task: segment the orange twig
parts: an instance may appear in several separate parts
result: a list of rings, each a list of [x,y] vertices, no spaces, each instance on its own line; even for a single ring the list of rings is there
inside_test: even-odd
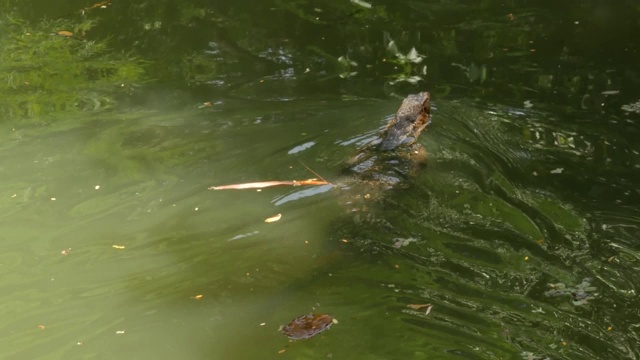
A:
[[[326,182],[327,182],[327,180],[317,173],[308,167],[303,163],[299,159],[300,164],[302,165],[308,170],[322,180]]]
[[[311,179],[306,180],[294,181],[277,181],[257,182],[237,184],[214,186],[209,187],[208,190],[221,190],[234,189],[238,190],[245,189],[259,189],[268,187],[285,185],[292,186],[317,185],[326,185],[331,183],[323,180]]]

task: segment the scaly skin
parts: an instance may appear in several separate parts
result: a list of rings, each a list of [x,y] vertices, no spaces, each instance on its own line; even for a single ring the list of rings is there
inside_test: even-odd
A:
[[[389,123],[385,131],[382,136],[382,142],[380,143],[379,150],[386,151],[392,150],[400,146],[413,144],[417,139],[420,134],[426,127],[430,120],[430,95],[427,91],[416,94],[412,94],[406,97],[394,117]]]
[[[428,92],[416,93],[405,98],[394,118],[389,123],[379,139],[359,150],[358,154],[345,163],[344,171],[353,175],[353,179],[344,183],[339,189],[345,190],[342,200],[347,207],[349,212],[367,213],[368,205],[373,201],[381,200],[386,190],[396,187],[401,187],[407,184],[406,180],[411,177],[422,167],[426,159],[426,151],[417,141],[418,137],[428,124],[430,120],[430,97]],[[357,215],[358,218],[364,215]]]
[[[387,188],[401,181],[400,177],[407,177],[413,174],[418,167],[423,163],[426,157],[426,152],[416,141],[421,133],[426,127],[430,120],[430,95],[427,91],[416,94],[411,94],[404,99],[394,118],[390,121],[385,130],[381,135],[379,140],[373,142],[359,151],[357,155],[346,162],[347,172],[356,173],[362,180],[379,181]]]

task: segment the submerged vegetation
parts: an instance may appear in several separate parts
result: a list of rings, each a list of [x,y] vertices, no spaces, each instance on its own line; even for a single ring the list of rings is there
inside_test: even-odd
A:
[[[380,97],[393,93],[404,94],[427,88],[439,96],[487,98],[508,92],[509,104],[570,104],[577,112],[610,110],[618,114],[636,113],[638,99],[632,92],[640,82],[640,71],[633,60],[639,48],[623,34],[633,33],[639,28],[633,17],[639,11],[627,3],[613,4],[602,15],[573,2],[563,3],[555,13],[534,2],[530,5],[490,0],[471,4],[456,2],[425,6],[414,2],[375,4],[365,1],[321,1],[315,2],[275,0],[251,3],[251,12],[244,1],[212,3],[200,0],[184,3],[165,0],[150,2],[110,2],[68,4],[65,9],[55,11],[37,6],[38,0],[3,0],[3,8],[14,9],[0,17],[0,45],[4,50],[0,57],[0,114],[6,117],[31,117],[61,111],[100,111],[113,106],[119,95],[131,93],[137,84],[154,79],[198,94],[231,93],[248,98],[291,98],[314,92]],[[614,23],[614,16],[621,20],[607,32],[602,29],[605,23]],[[575,19],[569,23],[563,21],[564,17]],[[62,32],[74,35],[53,36]]]
[[[119,95],[131,92],[136,85],[143,81],[144,71],[143,62],[130,55],[113,51],[105,40],[93,40],[85,36],[97,22],[88,18],[76,23],[60,19],[33,24],[5,13],[0,19],[0,111],[0,116],[5,119],[22,118],[36,118],[42,115],[56,115],[81,112],[96,112],[111,108],[116,101]]]

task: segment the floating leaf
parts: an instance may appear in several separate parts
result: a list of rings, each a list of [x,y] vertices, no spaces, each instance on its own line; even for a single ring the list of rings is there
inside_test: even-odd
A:
[[[433,307],[433,305],[431,304],[410,304],[406,306],[414,310],[419,310],[426,309],[425,314],[426,315],[428,315]]]
[[[269,223],[276,222],[280,220],[282,216],[281,214],[277,214],[277,215],[270,217],[266,219],[265,218],[265,223]]]
[[[74,35],[73,33],[69,31],[62,30],[57,32],[56,31],[56,35],[66,37],[73,37]]]
[[[281,327],[281,331],[290,339],[294,340],[310,338],[328,329],[333,324],[338,322],[332,317],[325,314],[309,314],[297,318],[293,320],[286,325]]]
[[[104,1],[97,3],[96,3],[91,6],[84,9],[84,10],[88,10],[96,8],[106,8],[109,4],[110,6],[112,1],[108,0],[110,1]]]

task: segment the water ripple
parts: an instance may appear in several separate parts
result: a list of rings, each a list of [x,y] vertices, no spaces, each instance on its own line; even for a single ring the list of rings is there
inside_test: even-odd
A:
[[[490,354],[501,341],[510,344],[525,358],[563,357],[592,358],[605,351],[615,358],[624,358],[639,352],[636,329],[621,337],[625,329],[634,329],[640,318],[633,300],[637,293],[640,256],[637,242],[640,217],[634,208],[620,208],[610,211],[589,211],[583,198],[577,199],[564,192],[565,183],[554,181],[553,172],[560,162],[573,173],[585,161],[591,161],[584,150],[566,145],[556,135],[556,147],[542,146],[525,131],[535,124],[544,123],[539,114],[497,108],[479,109],[463,104],[441,104],[424,142],[430,154],[429,164],[410,189],[398,189],[370,211],[375,215],[355,217],[354,222],[355,242],[369,254],[411,269],[410,280],[394,280],[394,288],[412,300],[397,300],[402,303],[433,303],[435,309],[424,319],[408,310],[405,322],[435,335],[426,328],[438,328],[438,332],[454,338],[465,338]],[[558,128],[555,134],[571,134]],[[415,239],[398,243],[399,239]],[[484,340],[493,335],[494,341]]]

